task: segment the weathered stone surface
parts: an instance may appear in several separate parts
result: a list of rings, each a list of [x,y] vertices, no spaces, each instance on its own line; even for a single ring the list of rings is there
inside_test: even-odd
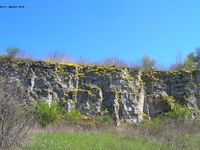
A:
[[[160,113],[166,112],[171,110],[171,106],[169,102],[170,96],[173,96],[177,102],[190,108],[200,108],[200,71],[191,71],[193,72],[181,71],[178,72],[174,71],[153,71],[145,73],[140,71],[129,68],[117,68],[113,66],[83,66],[67,64],[61,64],[39,61],[29,61],[31,62],[22,61],[8,62],[2,58],[0,61],[0,76],[14,80],[22,83],[35,101],[47,100],[49,104],[53,101],[57,101],[65,107],[67,111],[74,109],[78,109],[83,113],[90,115],[101,115],[106,109],[113,117],[118,125],[120,121],[132,123],[141,122],[144,118],[144,116],[153,117]]]

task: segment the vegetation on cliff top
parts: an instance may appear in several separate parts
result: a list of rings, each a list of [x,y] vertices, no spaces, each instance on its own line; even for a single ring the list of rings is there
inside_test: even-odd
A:
[[[144,56],[140,61],[140,63],[136,64],[131,63],[127,63],[120,59],[116,58],[110,58],[106,59],[102,62],[96,62],[90,63],[86,60],[80,59],[82,60],[76,61],[64,53],[62,53],[56,52],[48,56],[46,60],[45,61],[49,64],[57,64],[55,63],[62,64],[67,64],[68,66],[72,65],[73,66],[79,66],[79,67],[87,65],[88,66],[105,66],[109,67],[110,66],[114,66],[118,68],[125,67],[133,68],[142,70],[146,72],[154,70],[199,70],[200,64],[200,49],[196,49],[195,53],[193,52],[189,53],[184,61],[180,60],[176,64],[170,65],[172,66],[167,68],[159,67],[157,67],[162,65],[156,63],[155,59],[152,58],[148,56]],[[9,48],[6,50],[7,54],[1,56],[1,60],[16,61],[26,61],[33,60],[33,57],[27,57],[23,55],[23,51],[21,49],[17,48]]]

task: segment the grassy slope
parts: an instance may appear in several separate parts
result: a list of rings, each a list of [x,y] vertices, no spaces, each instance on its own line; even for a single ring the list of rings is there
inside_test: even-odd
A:
[[[36,150],[87,150],[160,150],[161,148],[158,144],[154,144],[154,143],[143,140],[135,139],[125,139],[119,136],[105,133],[95,134],[97,133],[82,133],[78,132],[72,133],[49,133],[39,132],[41,133],[37,133],[33,134],[33,143],[21,149]]]

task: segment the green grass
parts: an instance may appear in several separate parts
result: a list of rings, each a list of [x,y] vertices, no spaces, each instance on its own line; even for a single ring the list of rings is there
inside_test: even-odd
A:
[[[109,133],[98,133],[100,134],[90,132],[86,132],[80,133],[82,132],[68,133],[52,133],[40,132],[38,133],[34,133],[32,138],[33,142],[20,149],[33,150],[159,150],[161,149],[160,145],[151,142],[146,140],[141,140],[134,138],[129,139],[131,138],[126,139],[121,137],[122,136],[113,135]],[[162,150],[164,150],[163,147]]]

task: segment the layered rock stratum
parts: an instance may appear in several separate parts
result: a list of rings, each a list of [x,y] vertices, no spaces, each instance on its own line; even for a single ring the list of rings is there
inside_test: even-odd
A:
[[[5,59],[0,59],[0,76],[17,82],[23,85],[34,100],[34,102],[43,101],[41,100],[47,101],[50,105],[53,101],[57,101],[69,111],[73,109],[78,109],[81,113],[89,115],[102,115],[108,111],[110,115],[112,115],[116,123],[123,122],[133,123],[140,122],[145,119],[152,118],[158,114],[170,111],[173,107],[173,103],[178,103],[186,107],[193,109],[200,109],[200,71],[196,70],[192,71],[187,71],[183,70],[177,71],[156,71],[144,72],[134,69],[125,67],[105,66],[83,65],[65,64],[41,61],[28,61],[22,60],[8,61]]]

